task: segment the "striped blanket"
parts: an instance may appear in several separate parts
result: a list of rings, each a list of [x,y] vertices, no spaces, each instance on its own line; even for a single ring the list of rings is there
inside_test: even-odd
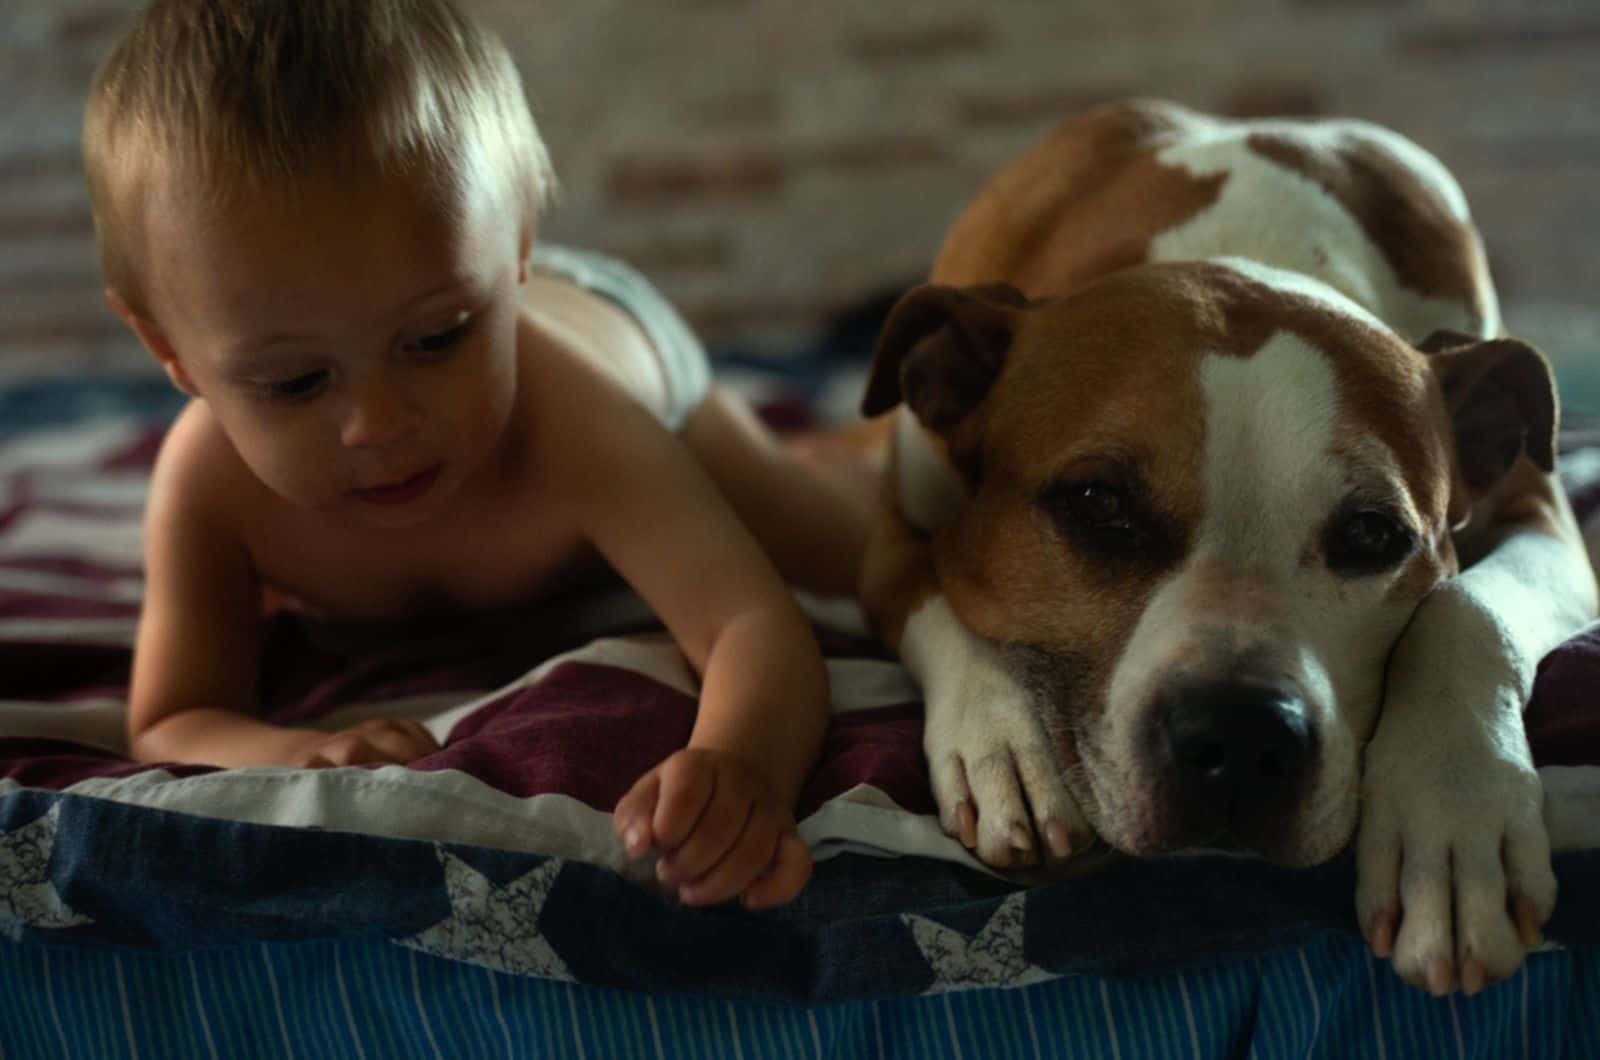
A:
[[[375,715],[415,717],[431,728],[444,750],[407,767],[231,770],[134,764],[123,756],[122,715],[140,593],[139,509],[161,429],[141,420],[115,418],[0,437],[0,935],[29,944],[111,945],[176,950],[233,943],[376,935],[426,952],[503,971],[604,985],[774,1000],[848,1000],[1033,982],[1071,972],[1111,974],[1158,970],[1355,934],[1349,858],[1309,871],[1281,870],[1252,859],[1204,856],[1117,863],[1100,875],[1023,889],[988,873],[939,829],[922,762],[919,702],[903,671],[868,640],[853,605],[806,599],[829,660],[836,710],[824,756],[802,799],[800,831],[819,859],[815,880],[798,902],[769,914],[679,908],[648,887],[649,866],[629,863],[612,836],[608,811],[636,776],[685,742],[694,714],[695,682],[678,651],[627,592],[599,592],[491,621],[355,636],[282,612],[268,620],[262,692],[271,718],[333,727]],[[1593,629],[1546,660],[1529,720],[1541,764],[1600,763],[1600,631]],[[1560,854],[1563,899],[1549,936],[1567,944],[1600,944],[1600,855]],[[1558,843],[1581,846],[1594,831],[1597,770],[1556,770]],[[1600,509],[1600,449],[1570,460],[1572,494],[1589,510]]]

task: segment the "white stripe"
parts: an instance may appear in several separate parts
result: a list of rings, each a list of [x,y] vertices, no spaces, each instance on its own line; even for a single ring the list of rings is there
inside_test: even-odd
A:
[[[874,1000],[871,1004],[871,1008],[877,1049],[877,1054],[880,1059],[887,1057],[883,1033],[880,1010],[878,1001]]]
[[[114,955],[113,961],[117,986],[122,1012],[125,1033],[131,1056],[136,1060],[139,1055],[131,1015],[131,1011],[127,993],[124,971],[120,955]]]
[[[585,1060],[586,1052],[583,1045],[583,1041],[575,998],[573,986],[570,982],[566,984],[566,988],[570,1017],[573,1030],[575,1043],[579,1060]]]
[[[961,1060],[963,1054],[960,1048],[957,1028],[954,1020],[950,992],[945,992],[942,997],[953,1054],[957,1060]]]
[[[1378,1001],[1375,960],[1370,949],[1363,946],[1369,978],[1369,990],[1372,1007],[1375,1042],[1379,1058],[1386,1058],[1386,1050],[1381,1027],[1381,1014]]]
[[[100,602],[139,604],[143,597],[143,578],[123,577],[99,579],[41,571],[0,568],[0,589]]]
[[[1321,1015],[1320,1008],[1320,1002],[1314,980],[1303,946],[1298,953],[1314,1015],[1314,1024],[1306,1056],[1309,1060],[1315,1050],[1315,1046],[1320,1030]]]
[[[45,982],[47,1004],[62,1047],[63,1057],[67,1060],[72,1060],[70,1047],[68,1043],[56,1004],[53,987],[50,976],[50,968],[49,949],[41,949]]]
[[[135,618],[108,618],[46,619],[21,618],[0,621],[0,639],[46,641],[54,643],[90,643],[121,647],[132,646],[138,622]]]
[[[1190,996],[1184,975],[1179,971],[1178,980],[1191,1040],[1192,1051],[1197,1060],[1201,1060],[1200,1044],[1198,1040],[1198,1032]]]
[[[743,1060],[742,1047],[739,1040],[739,1033],[737,1017],[737,1012],[734,1005],[730,1002],[727,1007],[730,1034],[735,1060]]]
[[[1465,1050],[1456,1002],[1455,995],[1452,991],[1447,997],[1457,1049],[1457,1056],[1465,1059]]]
[[[416,950],[409,950],[414,1002],[425,1036],[434,1055],[439,1060],[443,1059],[427,1018],[420,989],[420,980]]]
[[[191,953],[188,957],[195,1002],[195,1010],[198,1015],[203,1035],[206,1042],[208,1051],[213,1060],[217,1060],[218,1056],[214,1040],[205,1011],[204,1001],[201,989],[195,957]]]
[[[138,527],[148,492],[148,475],[142,470],[108,473],[96,471],[46,471],[40,475],[26,470],[8,480],[0,476],[0,507],[15,504],[30,505],[71,506],[94,509],[94,517],[117,519]]]
[[[5,554],[11,558],[57,556],[69,556],[77,560],[117,568],[133,568],[141,565],[143,549],[138,521],[110,521],[46,510],[26,509],[8,524],[5,536]]]
[[[498,990],[495,971],[486,967],[483,970],[488,979],[493,1003],[493,1009],[497,1020],[500,1025],[506,1045],[508,1060],[515,1060],[515,1054],[508,1024],[505,1018]]]
[[[1529,991],[1531,975],[1529,973],[1528,960],[1526,957],[1520,971],[1522,982],[1521,1003],[1523,1056],[1525,1060],[1530,1056]]]
[[[1100,988],[1103,1010],[1105,1015],[1109,1038],[1111,1043],[1113,1057],[1120,1060],[1121,1054],[1116,1025],[1111,1006],[1108,986],[1106,982],[1102,980]]]
[[[360,1060],[364,1060],[365,1054],[360,1044],[359,1034],[342,972],[342,968],[338,949],[334,948],[333,959],[336,983],[353,1045]]]
[[[820,1029],[813,1010],[807,1008],[807,1016],[812,1034],[814,1046],[818,1060],[822,1060],[822,1044],[820,1040]]]
[[[647,994],[645,998],[647,1007],[647,1012],[651,1029],[656,1055],[661,1060],[665,1060],[664,1050],[661,1035],[658,1017],[653,997]]]
[[[1019,992],[1027,1022],[1027,1026],[1032,1044],[1035,1060],[1042,1060],[1041,1046],[1027,990],[1023,989]]]
[[[95,698],[59,703],[0,700],[0,731],[8,736],[41,739],[60,739],[93,746],[126,755],[126,701],[121,699]]]
[[[53,467],[66,467],[74,470],[97,465],[109,455],[123,450],[146,436],[151,429],[149,424],[130,419],[107,420],[28,432],[13,437],[0,444],[0,474],[23,470],[37,472]]]
[[[1259,956],[1252,959],[1255,969],[1258,982],[1258,995],[1263,992],[1260,987],[1264,985],[1264,971]],[[1256,1041],[1259,1036],[1257,1029],[1253,1027],[1249,1056],[1250,1060],[1260,1060]],[[1256,1023],[1259,1024],[1259,1010],[1258,1008]]]
[[[284,1044],[286,1055],[292,1058],[294,1054],[291,1042],[288,1033],[286,1019],[276,978],[272,968],[270,957],[270,950],[267,944],[262,943],[260,947],[264,962],[282,1039]]]

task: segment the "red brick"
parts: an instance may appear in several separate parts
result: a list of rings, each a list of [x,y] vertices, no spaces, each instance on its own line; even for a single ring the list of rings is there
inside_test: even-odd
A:
[[[33,209],[0,205],[0,241],[20,241],[32,239],[68,239],[91,240],[94,232],[92,216],[86,206],[72,209]]]
[[[698,157],[646,154],[621,156],[613,165],[607,177],[606,195],[609,201],[621,207],[656,206],[682,200],[770,199],[783,189],[786,179],[783,164],[773,155],[753,154]]]
[[[758,128],[764,130],[776,128],[781,114],[780,100],[777,93],[768,89],[735,93],[703,102],[691,108],[696,120],[703,128],[718,130]]]
[[[996,37],[991,20],[972,17],[965,17],[922,25],[891,29],[886,28],[860,32],[846,46],[853,57],[873,62],[919,60],[985,51],[993,45]]]
[[[815,328],[842,305],[839,299],[819,295],[813,296],[751,298],[698,301],[691,299],[677,301],[677,307],[699,336],[709,339],[724,339],[766,332],[807,330]]]
[[[1311,117],[1326,114],[1328,110],[1319,87],[1302,78],[1291,76],[1257,75],[1241,81],[1229,90],[1219,108],[1221,113],[1242,118],[1275,117]]]
[[[72,45],[96,45],[105,44],[109,47],[124,32],[131,20],[134,12],[128,4],[102,6],[82,5],[79,10],[70,11],[62,15],[55,27],[57,40]]]
[[[602,249],[650,275],[669,273],[695,273],[712,272],[727,268],[732,262],[732,250],[727,239],[718,235],[687,237],[662,237],[631,244],[614,244]]]
[[[54,182],[71,181],[81,185],[83,180],[81,156],[76,144],[72,146],[41,150],[14,150],[7,147],[0,155],[0,187],[11,185],[24,185],[37,186]]]
[[[944,139],[931,135],[882,136],[871,140],[842,140],[790,152],[789,159],[796,166],[823,170],[841,176],[865,176],[909,168],[917,168],[951,161],[954,155]]]
[[[973,128],[1027,126],[1058,121],[1098,104],[1138,94],[1133,85],[1068,85],[1046,86],[1028,90],[959,94],[952,101],[952,109],[963,126]]]
[[[1507,15],[1453,19],[1404,29],[1397,36],[1397,47],[1402,56],[1436,60],[1450,60],[1467,54],[1490,52],[1524,52],[1536,50],[1569,49],[1592,50],[1600,41],[1600,18],[1589,16],[1546,17],[1534,19]]]

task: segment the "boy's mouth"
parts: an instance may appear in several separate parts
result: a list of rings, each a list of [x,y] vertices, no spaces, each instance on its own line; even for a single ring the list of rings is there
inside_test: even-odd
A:
[[[438,478],[443,465],[436,465],[402,480],[379,486],[349,491],[350,495],[365,502],[382,505],[404,504],[419,498],[429,490]]]

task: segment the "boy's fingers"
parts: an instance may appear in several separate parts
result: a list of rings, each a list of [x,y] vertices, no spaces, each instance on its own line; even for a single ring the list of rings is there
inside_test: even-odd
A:
[[[613,812],[614,828],[628,855],[635,858],[643,856],[655,842],[651,825],[660,792],[660,770],[655,769],[646,774],[619,800]]]
[[[438,750],[438,746],[426,729],[416,722],[407,720],[385,720],[362,728],[352,734],[353,742],[362,749],[360,757],[352,760],[352,765],[356,762],[385,761],[403,764]]]
[[[680,755],[667,760],[659,769],[660,790],[651,824],[658,846],[664,851],[671,851],[683,842],[694,830],[701,814],[712,798],[715,788],[715,775],[712,770],[696,763],[695,759]]]
[[[679,888],[679,898],[685,905],[709,905],[723,902],[741,893],[773,862],[780,836],[771,819],[757,810],[726,855],[704,875]]]
[[[743,892],[742,903],[749,909],[765,909],[786,903],[798,895],[811,875],[812,859],[809,849],[795,831],[789,830],[781,836],[770,868]]]
[[[703,811],[691,834],[657,864],[657,876],[663,883],[676,884],[696,880],[724,860],[756,820],[751,802],[747,799],[736,798],[731,791],[719,791]]]

